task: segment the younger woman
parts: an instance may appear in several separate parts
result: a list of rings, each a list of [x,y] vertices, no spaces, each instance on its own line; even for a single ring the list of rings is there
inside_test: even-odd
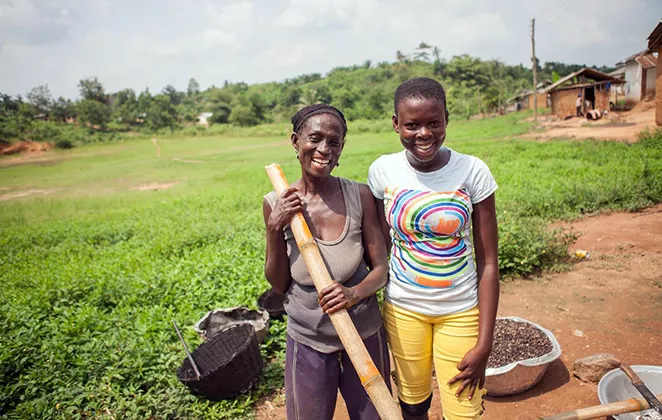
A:
[[[416,78],[402,83],[395,92],[393,126],[405,150],[380,157],[370,166],[368,183],[376,199],[384,236],[391,255],[383,314],[396,371],[398,391],[403,416],[406,420],[427,419],[432,396],[431,379],[433,364],[440,390],[443,412],[445,420],[480,419],[483,410],[482,403],[486,364],[491,351],[499,291],[497,248],[497,228],[494,193],[497,186],[487,166],[480,159],[443,147],[448,119],[444,89],[437,81],[426,78]]]

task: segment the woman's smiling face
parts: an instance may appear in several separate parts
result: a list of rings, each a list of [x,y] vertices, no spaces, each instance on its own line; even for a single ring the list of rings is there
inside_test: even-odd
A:
[[[401,143],[413,160],[415,169],[428,170],[432,167],[436,166],[437,160],[442,161],[439,151],[445,140],[447,123],[446,110],[442,102],[434,98],[422,98],[414,97],[405,99],[398,104],[397,114],[393,115],[393,128],[399,134]]]
[[[332,170],[337,166],[340,156],[344,146],[344,130],[343,125],[334,114],[327,113],[320,114],[311,116],[303,125],[299,132],[292,135],[292,143],[297,151],[297,155],[303,170],[308,174],[314,177],[325,177],[330,175]]]

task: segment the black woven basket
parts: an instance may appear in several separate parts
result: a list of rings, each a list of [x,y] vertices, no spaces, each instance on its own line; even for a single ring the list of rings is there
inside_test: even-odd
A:
[[[221,331],[211,339],[201,344],[192,354],[200,372],[201,378],[197,378],[188,358],[184,359],[183,363],[177,371],[177,378],[191,390],[194,394],[203,396],[213,401],[232,398],[252,388],[257,382],[262,369],[262,360],[254,328],[249,324],[235,324]]]
[[[282,320],[285,313],[284,305],[285,295],[276,292],[272,289],[267,289],[257,300],[257,305],[259,309],[266,311],[272,319]]]

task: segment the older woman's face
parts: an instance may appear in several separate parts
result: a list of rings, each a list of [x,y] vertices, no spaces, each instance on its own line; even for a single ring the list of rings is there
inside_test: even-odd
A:
[[[344,146],[343,126],[336,116],[325,113],[323,114],[314,115],[308,119],[298,133],[293,134],[292,138],[292,142],[297,152],[300,163],[304,171],[310,175],[316,177],[325,177],[330,175],[332,170],[337,166],[340,156]]]

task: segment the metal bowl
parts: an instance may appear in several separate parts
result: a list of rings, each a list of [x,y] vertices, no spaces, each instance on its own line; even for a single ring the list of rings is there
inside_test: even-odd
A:
[[[517,317],[500,317],[497,319],[505,319],[514,321],[527,323],[535,327],[544,333],[548,338],[552,345],[552,350],[548,353],[542,356],[514,362],[507,365],[496,368],[490,368],[486,369],[486,375],[485,388],[489,396],[505,396],[517,394],[525,391],[533,387],[541,380],[549,365],[561,356],[561,349],[560,345],[552,332],[533,322]]]
[[[599,382],[598,387],[598,396],[601,404],[606,404],[631,398],[641,398],[641,396],[624,372],[619,369],[614,369],[603,376]],[[656,395],[662,393],[662,366],[634,365],[630,367],[642,380],[649,389]],[[639,417],[653,412],[653,410],[644,410],[646,411],[616,415],[612,416],[617,420],[634,420]]]

